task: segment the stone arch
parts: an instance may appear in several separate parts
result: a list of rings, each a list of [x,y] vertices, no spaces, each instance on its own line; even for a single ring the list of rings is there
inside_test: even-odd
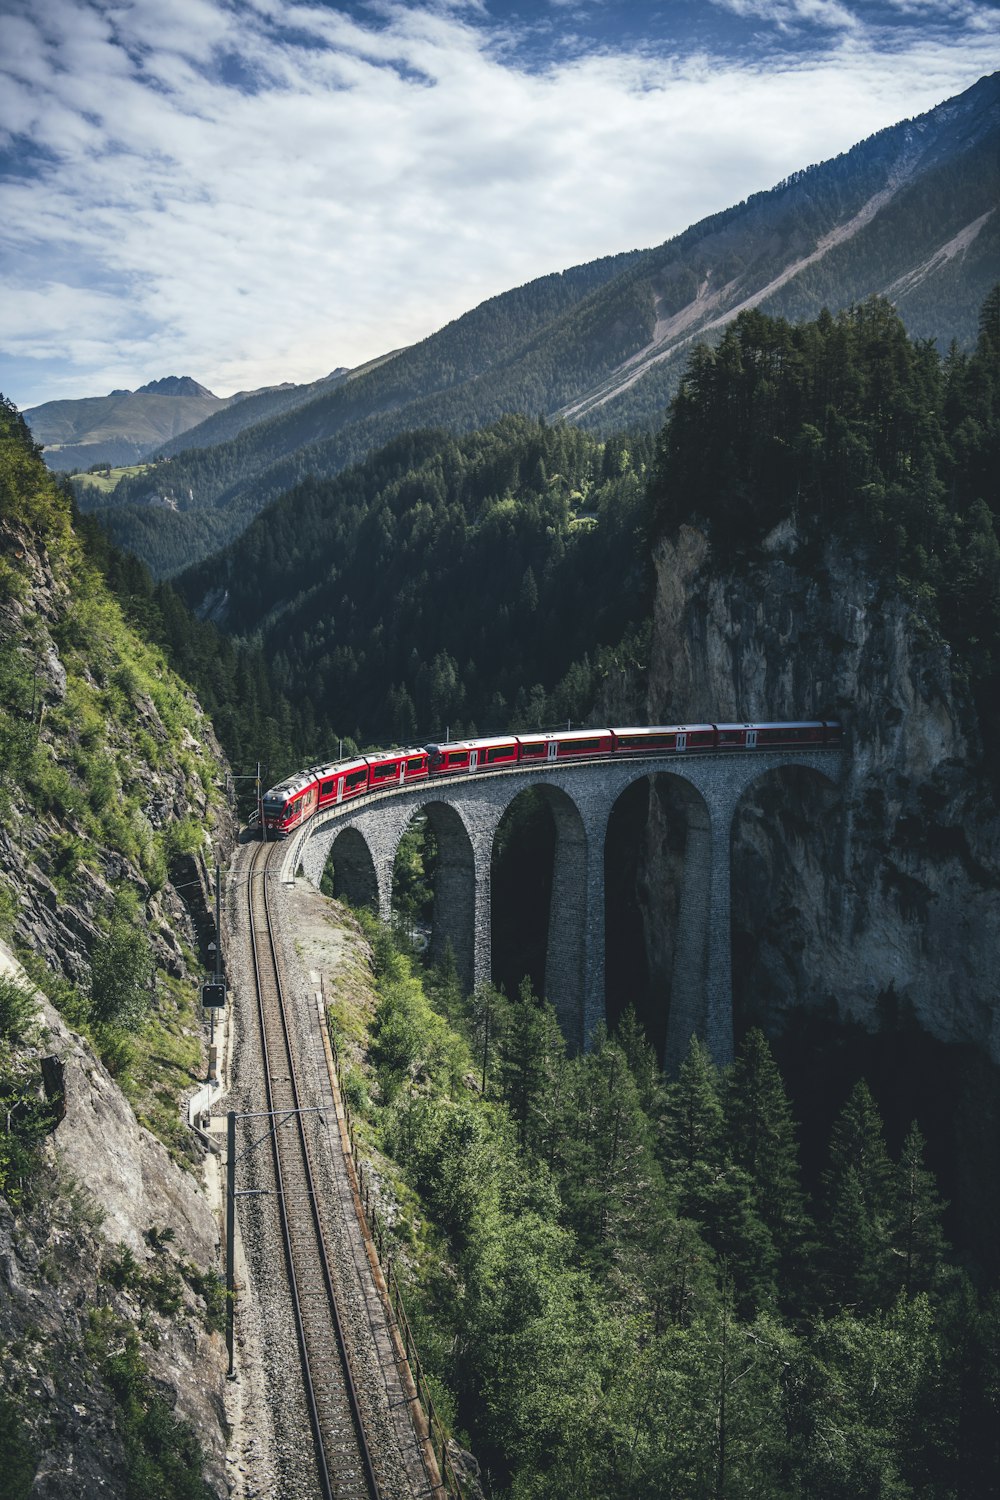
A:
[[[588,892],[588,857],[594,841],[593,829],[588,829],[578,803],[566,789],[547,780],[532,780],[530,790],[543,801],[552,822],[554,833],[552,873],[547,902],[543,994],[554,1007],[571,1051],[582,1049],[586,1040],[586,939]],[[529,787],[520,786],[507,801],[504,814],[510,813]]]
[[[606,905],[609,929],[622,917],[619,909],[632,898],[638,919],[632,921],[632,935],[640,927],[645,963],[646,990],[637,1009],[644,1012],[646,1027],[668,1071],[675,1073],[688,1049],[692,1032],[705,1037],[708,1022],[707,993],[713,871],[718,862],[714,842],[719,826],[704,792],[682,770],[646,766],[628,781],[614,801],[608,819],[608,864],[606,870]],[[623,868],[616,839],[617,823],[627,799],[634,800],[639,781],[646,783],[646,799],[633,866]],[[634,882],[631,892],[619,889],[622,879]],[[617,961],[612,941],[610,962]]]
[[[837,778],[823,765],[791,761],[765,769],[748,784],[734,806],[732,829],[732,985],[734,1029],[737,1036],[754,1024],[775,1035],[783,1029],[787,1013],[812,999],[819,1003],[816,976],[829,971],[828,946],[845,938],[843,855],[844,826],[839,815],[840,793]]]
[[[335,832],[326,861],[333,866],[333,895],[355,906],[363,906],[382,915],[378,875],[372,852],[366,839],[356,827],[348,826]]]
[[[449,943],[454,953],[459,980],[467,994],[472,991],[475,981],[476,921],[476,864],[473,843],[465,822],[455,806],[443,799],[420,803],[412,808],[407,822],[399,831],[396,848],[415,817],[424,813],[433,830],[437,846],[437,860],[433,886],[433,908],[430,956],[433,961],[441,961]]]

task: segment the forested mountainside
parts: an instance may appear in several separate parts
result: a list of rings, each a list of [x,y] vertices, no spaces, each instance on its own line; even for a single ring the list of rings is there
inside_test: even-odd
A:
[[[407,434],[335,479],[306,481],[259,517],[235,545],[176,582],[184,598],[229,634],[259,644],[284,695],[310,712],[303,750],[323,755],[342,738],[359,743],[397,743],[579,718],[592,702],[599,682],[628,677],[642,645],[629,634],[648,613],[650,574],[644,553],[645,471],[653,452],[651,439],[598,441],[572,428],[512,417],[462,439],[437,431]]]
[[[244,430],[233,440],[171,458],[148,473],[123,480],[109,500],[85,495],[82,503],[98,507],[116,540],[141,555],[160,576],[177,571],[232,539],[263,506],[304,478],[330,476],[405,429],[442,425],[454,433],[479,427],[513,411],[562,415],[606,433],[640,423],[656,428],[693,341],[716,338],[739,310],[755,305],[779,315],[808,316],[880,293],[893,299],[914,333],[971,347],[978,307],[1000,269],[1000,151],[1000,78],[993,76],[927,114],[882,132],[837,159],[803,171],[772,190],[704,221],[657,249],[615,257],[540,280],[491,300],[424,341],[300,407]]]
[[[0,1136],[0,1467],[5,1495],[57,1496],[136,1491],[208,1497],[203,1470],[221,1494],[224,1445],[217,1401],[223,1370],[215,1220],[190,1170],[201,1156],[180,1118],[180,1098],[202,1074],[201,1032],[193,1001],[212,929],[207,907],[206,853],[227,851],[234,832],[226,794],[227,768],[210,724],[190,690],[127,621],[73,520],[70,497],[51,479],[19,414],[4,401],[0,407],[0,1112],[7,1124]]]

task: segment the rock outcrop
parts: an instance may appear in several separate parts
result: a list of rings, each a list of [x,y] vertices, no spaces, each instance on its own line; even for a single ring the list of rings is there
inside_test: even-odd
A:
[[[1000,948],[1000,819],[974,710],[948,650],[912,604],[876,583],[876,572],[835,542],[802,544],[793,524],[785,522],[768,537],[760,554],[736,568],[716,564],[707,537],[689,525],[659,544],[648,708],[649,722],[840,718],[846,727],[848,752],[843,787],[834,795],[809,773],[777,773],[760,781],[741,807],[733,831],[734,998],[738,1014],[778,1035],[799,1006],[824,1006],[875,1031],[886,1003],[907,1008],[925,1032],[941,1041],[971,1043],[1000,1063],[996,955]],[[684,875],[672,829],[681,813],[663,782],[651,801],[645,885],[646,919],[654,983],[669,984],[672,936],[660,913],[676,908],[677,883]]]
[[[221,1396],[226,1365],[225,1341],[206,1326],[206,1306],[184,1268],[202,1273],[220,1267],[217,1216],[195,1177],[172,1160],[164,1146],[139,1124],[120,1089],[94,1054],[40,996],[39,1025],[29,1050],[48,1091],[61,1093],[57,1122],[46,1142],[44,1173],[16,1214],[0,1196],[0,1360],[5,1394],[16,1403],[22,1434],[37,1467],[31,1494],[49,1500],[125,1493],[126,1464],[120,1411],[105,1371],[107,1357],[122,1354],[133,1337],[153,1390],[165,1407],[194,1430],[204,1454],[206,1478],[215,1494],[226,1495],[224,1415]],[[9,950],[0,944],[0,973],[17,974]]]

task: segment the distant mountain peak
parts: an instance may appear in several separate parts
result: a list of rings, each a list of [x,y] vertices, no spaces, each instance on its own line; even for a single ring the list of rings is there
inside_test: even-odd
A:
[[[152,381],[140,387],[136,394],[152,394],[168,396],[199,397],[206,397],[214,399],[213,393],[190,377],[171,376]]]

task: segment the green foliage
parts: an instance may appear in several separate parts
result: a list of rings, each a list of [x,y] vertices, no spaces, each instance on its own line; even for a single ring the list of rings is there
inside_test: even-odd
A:
[[[140,1026],[148,1011],[150,983],[153,975],[153,959],[148,935],[143,927],[136,924],[137,904],[133,891],[122,891],[116,895],[107,933],[95,946],[91,959],[91,1011],[94,1022],[100,1026],[132,1030]]]
[[[42,1143],[54,1126],[56,1118],[52,1102],[44,1095],[41,1077],[34,1064],[12,1050],[11,1043],[30,1039],[32,1028],[31,1012],[23,1005],[21,995],[4,980],[0,998],[10,1028],[0,1040],[0,1196],[17,1209],[31,1194],[40,1169]]]
[[[953,348],[944,361],[930,344],[911,340],[890,304],[874,298],[833,317],[825,311],[815,321],[794,326],[754,311],[739,315],[716,348],[700,347],[693,354],[660,439],[654,484],[655,531],[666,532],[687,521],[707,527],[717,552],[730,557],[755,550],[778,522],[793,519],[803,541],[816,548],[831,535],[863,549],[886,589],[901,589],[954,648],[976,694],[985,737],[997,722],[997,685],[1000,675],[1000,544],[995,476],[1000,465],[1000,353],[996,336],[997,290],[984,304],[979,342],[968,356]]]
[[[38,1008],[36,999],[26,986],[4,974],[0,974],[0,1043],[24,1041],[37,1026]]]
[[[124,1444],[127,1474],[125,1500],[211,1500],[211,1492],[202,1477],[203,1460],[199,1442],[188,1424],[174,1416],[167,1402],[155,1389],[147,1373],[136,1334],[125,1332],[123,1345],[109,1346],[107,1321],[92,1317],[92,1345],[101,1351],[101,1372],[116,1402],[116,1423]]]
[[[239,639],[259,641],[269,663],[270,680],[247,648],[241,695],[251,716],[286,719],[302,755],[314,756],[321,745],[332,753],[345,729],[357,743],[407,743],[479,729],[583,719],[610,674],[628,674],[630,647],[620,643],[642,620],[649,582],[643,546],[645,501],[643,463],[652,450],[648,440],[636,440],[625,468],[620,445],[608,463],[605,446],[571,428],[508,417],[483,431],[456,440],[439,431],[408,433],[333,481],[306,480],[252,525],[222,559],[183,578],[184,595],[193,604],[214,588],[226,588],[225,629]],[[206,657],[209,641],[194,650],[189,672],[209,706],[222,673]],[[216,722],[232,756],[246,755],[247,737],[233,738],[225,712]],[[574,528],[575,507],[584,502],[597,521],[590,531]],[[277,684],[295,709],[273,705]],[[294,765],[287,747],[280,769]]]
[[[406,1252],[395,1259],[425,1365],[449,1393],[444,1405],[483,1466],[488,1493],[513,1498],[577,1494],[650,1500],[674,1493],[704,1500],[787,1497],[987,1495],[988,1483],[961,1490],[956,1475],[986,1472],[1000,1403],[995,1308],[957,1276],[941,1233],[941,1206],[923,1162],[920,1136],[912,1131],[895,1164],[887,1154],[869,1091],[859,1084],[832,1132],[829,1172],[812,1222],[799,1172],[794,1127],[780,1075],[759,1032],[746,1037],[736,1065],[721,1077],[697,1042],[672,1084],[661,1078],[633,1016],[586,1055],[568,1059],[548,1009],[525,986],[513,1002],[487,988],[428,1027],[409,965],[385,939],[370,1059],[381,1079],[392,1061],[391,1087],[370,1096],[369,1127],[405,1173],[417,1206],[397,1205],[396,1233]],[[459,1047],[456,1024],[471,1045],[471,1067],[431,1067],[429,1057]],[[863,1232],[849,1245],[844,1226],[853,1202]],[[872,1226],[878,1223],[883,1251],[872,1258]],[[816,1316],[817,1274],[826,1310]]]
[[[13,1402],[0,1395],[0,1500],[28,1500],[32,1492],[38,1461],[32,1446],[25,1434],[24,1425]]]

